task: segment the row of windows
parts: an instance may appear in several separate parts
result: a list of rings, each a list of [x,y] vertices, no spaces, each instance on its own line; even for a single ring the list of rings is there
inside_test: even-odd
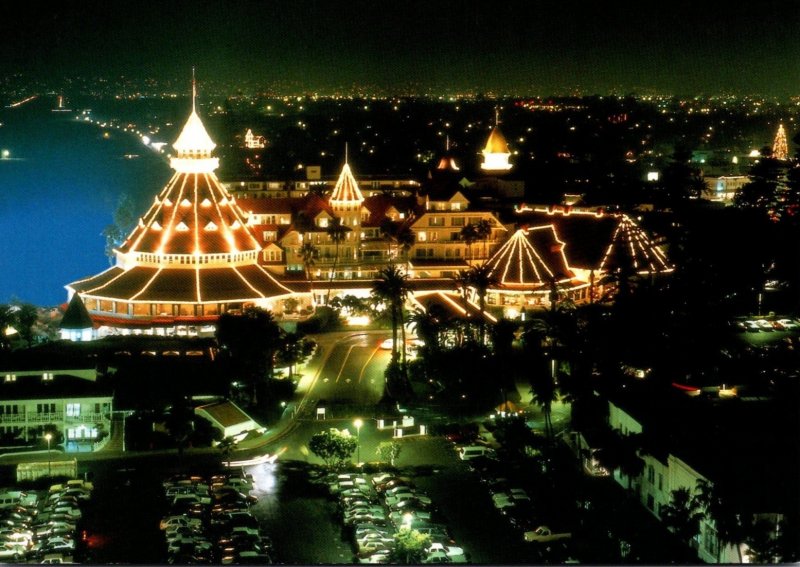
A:
[[[494,224],[492,219],[484,219],[481,217],[470,217],[468,218],[460,216],[456,217],[450,217],[450,226],[459,227],[463,227],[467,224],[477,224],[483,220],[489,220],[490,223]],[[428,222],[428,226],[435,227],[442,227],[446,226],[446,217],[434,216],[429,216]]]
[[[255,259],[257,251],[250,251],[248,252],[233,254],[212,254],[194,255],[182,254],[170,255],[148,254],[138,254],[135,260],[145,263],[178,264],[187,265],[232,262],[236,262]]]
[[[214,316],[225,312],[231,306],[227,304],[206,304],[202,305],[186,304],[167,304],[131,303],[106,300],[87,299],[85,303],[88,310],[92,311],[137,316]]]

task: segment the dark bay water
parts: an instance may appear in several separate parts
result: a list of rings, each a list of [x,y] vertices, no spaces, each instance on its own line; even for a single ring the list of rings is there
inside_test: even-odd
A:
[[[171,171],[163,158],[145,146],[132,134],[113,129],[103,129],[75,118],[78,112],[65,113],[51,112],[53,99],[39,99],[20,107],[0,109],[0,150],[6,149],[10,152],[9,159],[0,159],[0,304],[14,297],[42,306],[55,305],[66,301],[65,283],[105,270],[110,265],[104,253],[103,228],[113,221],[113,214],[122,195],[128,194],[137,205],[137,215],[142,215],[155,195],[169,178]],[[139,154],[138,158],[126,159],[124,154]],[[109,138],[102,137],[104,130],[109,132]]]

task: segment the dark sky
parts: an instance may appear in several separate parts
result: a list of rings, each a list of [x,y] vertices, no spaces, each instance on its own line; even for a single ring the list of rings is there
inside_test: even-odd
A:
[[[655,89],[679,94],[756,93],[784,97],[800,93],[800,4],[797,0],[736,2],[665,0],[660,2],[539,0],[427,1],[414,0],[370,1],[195,1],[108,0],[104,1],[15,2],[14,15],[0,20],[0,71],[34,75],[84,73],[179,78],[196,64],[199,77],[229,79],[243,76],[261,82],[285,80],[309,89],[324,89],[339,85],[374,84],[390,89],[410,84],[433,88],[470,88],[550,94],[578,87],[587,92]]]

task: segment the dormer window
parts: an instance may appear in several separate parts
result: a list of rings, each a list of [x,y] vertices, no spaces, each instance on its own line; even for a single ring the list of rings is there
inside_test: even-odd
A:
[[[43,372],[43,381],[52,381],[54,377],[53,373],[49,372],[45,372],[44,374]]]
[[[17,376],[16,378],[16,374],[6,374],[5,377],[4,382],[8,383],[12,382],[16,382]]]
[[[184,232],[189,231],[189,227],[183,222],[181,222],[176,226],[175,230],[180,232]]]
[[[324,217],[319,219],[318,220],[318,226],[319,226],[323,228],[327,228],[329,224],[329,219]]]

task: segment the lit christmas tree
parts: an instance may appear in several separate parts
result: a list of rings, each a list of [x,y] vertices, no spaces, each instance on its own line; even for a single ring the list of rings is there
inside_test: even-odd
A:
[[[788,147],[787,140],[784,128],[782,124],[780,124],[773,145],[773,158],[780,160],[788,160]]]

